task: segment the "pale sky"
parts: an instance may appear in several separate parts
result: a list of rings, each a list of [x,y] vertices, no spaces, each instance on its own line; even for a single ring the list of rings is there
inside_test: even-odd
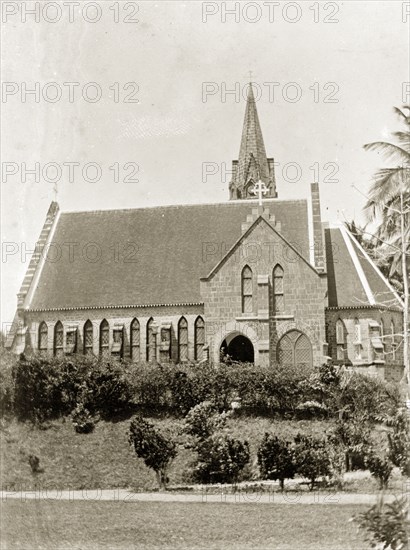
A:
[[[223,94],[224,90],[244,89],[251,69],[255,87],[262,91],[257,106],[268,156],[275,157],[278,198],[307,198],[310,182],[319,175],[323,219],[333,222],[360,218],[364,198],[351,188],[353,184],[366,191],[376,168],[387,164],[375,154],[363,152],[363,143],[387,138],[399,126],[391,107],[410,103],[404,86],[410,81],[408,20],[404,13],[409,2],[295,2],[286,8],[287,2],[240,2],[236,17],[222,12],[234,8],[235,2],[116,2],[109,0],[100,2],[101,20],[91,23],[99,14],[91,5],[84,16],[78,6],[62,6],[60,21],[53,23],[46,21],[58,17],[54,7],[42,1],[38,23],[28,14],[14,13],[16,2],[8,2],[8,15],[3,12],[2,79],[8,95],[3,94],[2,153],[2,323],[13,320],[17,295],[31,256],[24,251],[33,249],[53,195],[53,183],[27,175],[27,182],[22,181],[23,162],[29,170],[55,161],[61,169],[62,177],[58,185],[58,201],[62,211],[125,208],[173,204],[227,201],[230,163],[238,156],[246,95]],[[96,162],[101,168],[101,181],[88,183],[81,172],[85,165]],[[95,103],[83,100],[83,90],[92,99],[99,88],[103,96]],[[40,99],[23,92],[39,83]],[[138,165],[137,181],[124,182],[124,177],[132,171]],[[67,162],[79,163],[71,184]],[[204,162],[216,172],[203,180]],[[42,97],[52,99],[59,89],[62,97],[52,104]],[[71,87],[73,96],[70,102],[68,81],[80,84]],[[112,167],[121,166],[118,183]],[[17,170],[17,174],[5,174],[5,162],[8,170]],[[126,95],[139,102],[124,103]],[[203,96],[204,87],[216,93]],[[288,163],[297,163],[299,173]],[[139,22],[124,23],[125,17]],[[47,179],[55,175],[51,167]],[[95,175],[90,168],[87,177]]]

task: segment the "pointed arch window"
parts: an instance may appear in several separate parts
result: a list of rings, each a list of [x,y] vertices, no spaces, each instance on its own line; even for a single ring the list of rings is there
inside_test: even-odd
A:
[[[77,343],[78,329],[77,325],[73,326],[69,326],[67,329],[66,334],[66,342],[65,353],[68,355],[73,354],[77,352]]]
[[[183,317],[179,320],[178,329],[178,358],[179,362],[184,362],[188,361],[188,324],[185,318]]]
[[[123,356],[124,332],[124,324],[117,323],[113,329],[113,334],[111,351],[111,355],[121,360]]]
[[[132,361],[136,362],[140,362],[140,325],[138,319],[134,318],[131,324],[130,329],[130,339],[131,357]]]
[[[195,348],[194,357],[196,361],[201,361],[203,358],[203,350],[205,343],[205,324],[203,318],[199,316],[195,322]]]
[[[303,333],[297,330],[291,330],[282,337],[278,343],[277,348],[277,359],[280,364],[284,366],[312,366],[313,362],[313,356],[311,343],[307,336]]]
[[[161,339],[160,344],[160,363],[169,363],[171,359],[171,324],[168,324],[161,327],[160,336]]]
[[[284,312],[284,272],[282,267],[279,264],[274,267],[272,280],[273,282],[273,290],[272,294],[273,300],[273,311],[275,315],[280,314]]]
[[[47,325],[44,321],[39,325],[38,340],[38,348],[41,354],[42,353],[46,353],[48,348],[48,329]]]
[[[337,349],[336,357],[339,362],[345,360],[346,354],[346,333],[345,326],[342,320],[338,319],[336,323],[336,351]]]
[[[100,326],[100,332],[99,347],[100,355],[106,358],[109,354],[109,325],[108,321],[104,319],[101,323]]]
[[[62,324],[59,320],[55,325],[54,330],[54,355],[57,356],[61,356],[64,352],[64,329]]]
[[[253,313],[253,274],[251,269],[249,266],[245,266],[242,271],[242,313]]]
[[[355,360],[361,360],[362,358],[362,343],[361,328],[360,321],[357,317],[354,320],[354,356]]]
[[[396,350],[397,346],[396,345],[395,326],[394,321],[392,320],[390,325],[391,343],[391,356],[392,360],[395,360],[396,358]]]
[[[157,362],[157,335],[156,328],[152,317],[147,323],[146,342],[146,356],[148,362]]]
[[[87,320],[84,326],[83,332],[84,354],[87,355],[92,355],[93,353],[93,325],[91,321]]]

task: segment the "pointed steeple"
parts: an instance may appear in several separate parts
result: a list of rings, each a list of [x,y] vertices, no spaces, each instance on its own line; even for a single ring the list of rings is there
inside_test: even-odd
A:
[[[267,157],[263,138],[258,116],[252,83],[249,83],[248,93],[239,156],[238,160],[233,162],[233,176],[229,187],[231,199],[246,198],[255,198],[250,191],[254,183],[261,180],[265,183],[269,190],[266,196],[270,198],[277,196],[275,183],[274,172],[273,159]]]

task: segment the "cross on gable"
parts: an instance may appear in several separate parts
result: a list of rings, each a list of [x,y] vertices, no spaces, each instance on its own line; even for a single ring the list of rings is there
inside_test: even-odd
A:
[[[268,192],[268,189],[263,181],[259,180],[253,187],[250,191],[255,195],[257,195],[259,199],[259,206],[262,206],[262,199],[264,194],[265,196]]]

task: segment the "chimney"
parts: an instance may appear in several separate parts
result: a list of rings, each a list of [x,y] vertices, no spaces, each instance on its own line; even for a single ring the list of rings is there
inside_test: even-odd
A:
[[[322,228],[320,204],[319,185],[316,181],[315,183],[311,183],[311,195],[312,215],[313,229],[314,251],[314,262],[315,266],[318,271],[325,271],[324,250],[323,228]]]

